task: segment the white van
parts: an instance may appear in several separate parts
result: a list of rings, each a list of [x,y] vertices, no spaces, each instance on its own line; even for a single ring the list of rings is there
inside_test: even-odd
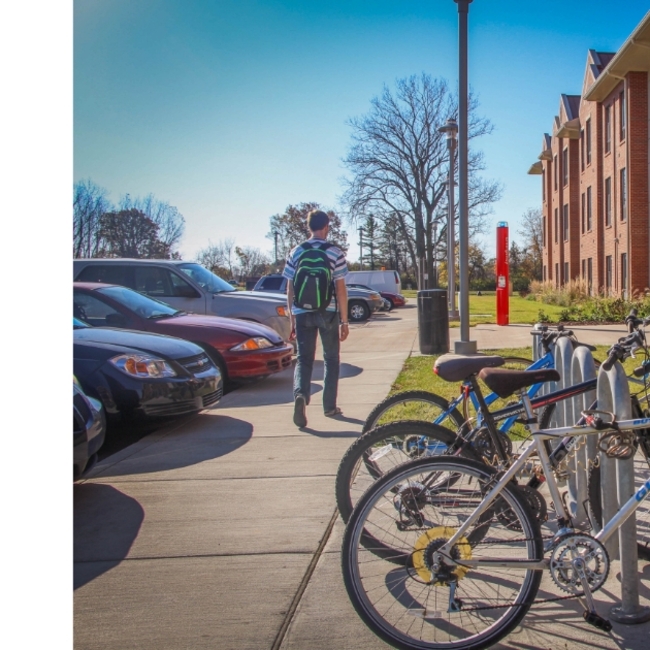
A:
[[[367,271],[349,271],[346,277],[346,284],[363,284],[378,292],[385,292],[397,294],[401,293],[401,281],[398,273],[393,270],[371,270]]]

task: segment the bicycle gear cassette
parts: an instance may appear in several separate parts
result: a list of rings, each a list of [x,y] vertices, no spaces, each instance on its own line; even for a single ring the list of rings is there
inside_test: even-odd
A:
[[[413,565],[419,577],[429,585],[433,579],[438,579],[432,583],[436,586],[442,586],[447,584],[451,581],[461,580],[470,569],[461,565],[449,566],[443,560],[443,565],[439,571],[433,571],[433,558],[435,553],[455,534],[457,529],[449,527],[440,526],[429,529],[419,537],[414,546],[414,551],[412,557]],[[472,555],[470,543],[464,536],[452,547],[450,555],[451,560],[460,562],[471,559]]]
[[[579,571],[583,571],[591,593],[597,591],[606,581],[609,571],[610,561],[605,547],[597,540],[589,535],[582,534],[570,534],[560,539],[556,544],[551,553],[549,566],[552,579],[559,588],[568,593],[579,595],[583,593],[583,587]]]

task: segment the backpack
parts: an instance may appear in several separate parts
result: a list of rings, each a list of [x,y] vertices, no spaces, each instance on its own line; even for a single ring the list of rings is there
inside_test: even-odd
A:
[[[329,243],[321,244],[318,248],[306,241],[301,245],[303,249],[296,262],[296,269],[293,281],[294,287],[294,304],[299,308],[316,311],[325,311],[331,302],[333,295],[333,278],[331,261],[326,251],[333,246]]]

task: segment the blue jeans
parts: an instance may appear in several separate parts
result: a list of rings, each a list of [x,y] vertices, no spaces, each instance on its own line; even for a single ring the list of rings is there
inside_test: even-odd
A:
[[[297,357],[294,378],[294,399],[300,395],[309,403],[310,399],[312,373],[316,350],[317,334],[320,334],[323,349],[324,365],[324,377],[323,406],[325,413],[336,408],[337,392],[340,365],[339,356],[340,345],[339,334],[339,317],[338,312],[309,312],[295,315],[296,329]]]

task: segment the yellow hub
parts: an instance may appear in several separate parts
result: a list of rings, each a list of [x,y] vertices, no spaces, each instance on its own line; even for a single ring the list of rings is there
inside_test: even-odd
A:
[[[427,583],[431,581],[431,570],[430,565],[427,561],[428,555],[430,563],[430,556],[433,551],[443,546],[458,530],[454,528],[440,526],[429,529],[419,537],[414,546],[413,561],[414,568],[420,577]],[[461,537],[452,548],[451,557],[454,561],[459,561],[468,560],[472,558],[471,547],[468,541],[465,537]],[[469,570],[469,568],[457,565],[454,570],[457,580],[462,579]],[[442,586],[442,583],[436,582],[435,586]]]

